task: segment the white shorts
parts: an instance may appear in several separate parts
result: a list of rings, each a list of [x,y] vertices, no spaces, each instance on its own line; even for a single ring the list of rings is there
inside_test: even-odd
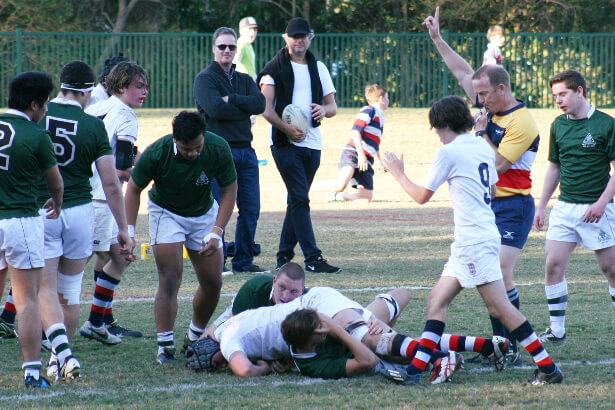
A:
[[[306,294],[302,296],[302,308],[309,308],[333,318],[336,314],[345,309],[355,309],[363,311],[364,309],[362,305],[355,301],[348,298],[335,289],[327,287],[312,287]]]
[[[218,205],[215,200],[212,206],[206,214],[198,217],[184,217],[171,212],[157,205],[150,200],[148,204],[150,239],[150,245],[169,243],[174,243],[183,242],[187,249],[196,250],[200,250],[204,236],[210,233],[216,221],[218,210]]]
[[[117,236],[119,232],[119,229],[111,211],[106,201],[93,200],[94,214],[94,230],[92,243],[93,245],[92,250],[95,252],[107,252],[110,250],[110,246],[118,243]]]
[[[590,204],[575,204],[557,200],[549,216],[549,225],[545,239],[573,243],[579,245],[583,244],[587,250],[597,250],[615,246],[615,204],[611,203],[607,204],[604,214],[597,223],[585,223],[582,219]]]
[[[80,259],[89,257],[92,253],[92,247],[94,212],[94,208],[91,202],[83,205],[63,209],[58,219],[44,219],[44,225],[45,233],[44,237],[45,245],[45,258],[49,259],[63,256],[70,259]],[[44,214],[44,209],[40,211]]]
[[[33,217],[0,219],[0,270],[6,269],[8,265],[18,269],[25,269],[40,268],[45,265],[44,256],[44,230],[43,217],[39,216]]]
[[[502,275],[499,258],[501,246],[499,239],[464,246],[457,246],[454,241],[451,245],[451,254],[443,269],[442,276],[455,277],[463,288],[470,288],[502,279]]]

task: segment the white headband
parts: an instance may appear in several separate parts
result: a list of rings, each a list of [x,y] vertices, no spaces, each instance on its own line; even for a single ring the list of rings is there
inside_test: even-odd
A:
[[[87,88],[78,88],[73,85],[66,83],[62,83],[60,87],[62,89],[72,90],[74,91],[85,92],[92,91],[94,88],[94,83],[84,83],[84,85],[90,86]]]

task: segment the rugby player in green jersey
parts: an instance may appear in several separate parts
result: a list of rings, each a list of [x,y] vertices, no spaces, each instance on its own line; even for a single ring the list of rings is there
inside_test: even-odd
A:
[[[19,340],[22,354],[25,383],[25,387],[48,387],[50,383],[40,375],[41,363],[40,353],[42,324],[39,311],[38,294],[44,262],[44,235],[43,220],[36,202],[38,192],[36,183],[43,174],[51,197],[44,205],[47,218],[56,218],[60,215],[62,204],[63,184],[48,131],[36,124],[45,114],[50,93],[53,89],[52,79],[43,72],[26,72],[18,75],[9,84],[8,111],[0,116],[0,279],[3,284],[8,270],[10,276],[19,325]]]
[[[90,97],[95,78],[92,69],[83,61],[72,61],[63,67],[60,76],[60,94],[48,104],[48,112],[40,122],[51,134],[58,164],[64,183],[63,213],[59,219],[49,219],[45,221],[45,263],[39,296],[43,328],[52,346],[52,353],[47,370],[47,377],[70,379],[79,375],[79,364],[72,354],[69,343],[78,325],[81,287],[84,271],[88,258],[92,253],[92,241],[94,226],[94,213],[89,179],[92,175],[92,162],[97,168],[109,206],[119,227],[118,240],[123,255],[132,255],[134,243],[128,232],[122,190],[115,172],[114,158],[104,125],[100,119],[86,114],[83,109]],[[94,328],[103,340],[110,336],[107,327]],[[41,203],[50,195],[44,190],[40,190]]]
[[[197,339],[202,333],[218,302],[222,280],[223,257],[221,236],[233,210],[237,191],[236,173],[229,145],[224,139],[212,133],[206,132],[205,120],[196,112],[183,111],[173,119],[173,133],[156,141],[145,150],[132,172],[125,195],[128,224],[134,227],[139,209],[141,192],[153,179],[154,183],[149,193],[148,213],[151,243],[158,270],[159,286],[155,297],[154,312],[157,330],[158,350],[157,361],[162,364],[176,361],[173,330],[177,311],[177,295],[181,282],[183,270],[182,246],[186,247],[199,283],[193,299],[193,317],[188,330],[191,339]],[[211,191],[211,182],[214,177],[223,191],[219,205],[213,198]]]

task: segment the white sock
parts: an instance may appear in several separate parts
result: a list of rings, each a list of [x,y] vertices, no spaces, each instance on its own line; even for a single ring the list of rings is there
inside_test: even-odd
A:
[[[557,337],[562,337],[565,333],[565,316],[568,298],[568,292],[567,283],[565,280],[553,285],[545,286],[545,289],[550,317],[550,328],[553,335]]]

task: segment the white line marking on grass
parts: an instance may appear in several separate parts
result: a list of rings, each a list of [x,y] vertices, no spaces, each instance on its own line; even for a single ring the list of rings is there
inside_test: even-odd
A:
[[[403,288],[411,290],[432,290],[431,286],[386,286],[382,287],[349,288],[337,289],[341,292],[353,292],[358,293],[362,292],[383,291],[399,288]],[[154,297],[126,297],[124,298],[114,298],[114,303],[154,302]],[[568,281],[568,284],[603,284],[605,281]],[[527,283],[516,283],[516,286],[544,286],[544,282],[529,282]],[[237,292],[231,292],[229,293],[221,293],[219,297],[234,297]],[[193,296],[191,295],[178,296],[178,300],[192,300]],[[82,305],[89,305],[92,303],[92,299],[80,301]]]
[[[144,386],[139,386],[127,388],[121,391],[125,393],[171,392],[201,389],[215,389],[233,387],[261,387],[296,386],[308,386],[326,383],[347,382],[348,379],[329,380],[304,378],[297,380],[283,380],[269,381],[262,379],[259,381],[251,381],[236,383],[230,383],[212,384],[207,381],[199,383],[189,383],[150,387]],[[89,390],[57,391],[51,391],[38,394],[21,394],[10,396],[4,396],[0,397],[0,402],[7,401],[24,401],[37,400],[56,397],[62,395],[74,395],[82,397],[95,396],[107,396],[113,393],[118,393],[118,389],[87,389]],[[615,358],[596,361],[583,361],[579,360],[557,363],[560,367],[591,366],[610,365],[615,364]],[[466,369],[466,371],[474,373],[487,372],[494,372],[493,368],[486,367]],[[529,370],[535,369],[535,366],[520,366],[515,369]],[[72,385],[78,387],[77,383]]]
[[[234,383],[212,384],[205,382],[193,384],[179,384],[160,386],[155,387],[139,386],[123,389],[121,393],[141,393],[164,392],[171,392],[201,389],[215,389],[233,387],[268,387],[291,386],[307,386],[321,384],[331,380],[304,378],[306,379],[294,380],[266,381],[258,382],[250,381],[243,383]],[[80,397],[97,396],[107,396],[113,392],[117,393],[117,389],[90,389],[86,390],[60,391],[52,391],[39,394],[26,394],[0,397],[0,401],[11,401],[18,400],[23,401],[47,399],[62,395],[75,395]],[[78,386],[75,383],[71,386]]]

